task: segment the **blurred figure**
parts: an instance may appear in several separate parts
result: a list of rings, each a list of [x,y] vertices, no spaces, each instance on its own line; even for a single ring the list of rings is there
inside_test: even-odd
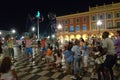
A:
[[[55,66],[54,66],[56,70],[57,71],[61,71],[62,65],[62,54],[61,56],[62,51],[58,50],[57,53],[53,54],[56,56],[53,58],[57,58],[55,60]]]
[[[46,54],[46,58],[47,66],[49,67],[51,62],[52,62],[53,55],[52,54],[52,47],[48,47]]]
[[[81,58],[81,49],[79,44],[81,43],[77,40],[76,39],[75,44],[72,48],[71,51],[73,52],[74,56],[73,66],[74,68],[74,76],[70,78],[77,79],[77,77],[78,77],[82,78],[81,77],[79,74],[80,64],[81,60],[80,62]]]
[[[85,73],[88,69],[88,54],[89,56],[88,51],[88,42],[85,42],[85,45],[83,47],[84,52],[83,55],[83,64],[84,64],[83,66]]]
[[[47,49],[46,44],[46,39],[42,39],[41,42],[42,53],[41,57],[42,55],[42,58],[44,58],[46,54]]]
[[[1,39],[0,42],[0,54],[4,53],[3,52],[2,46],[3,44]]]
[[[98,80],[102,80],[102,76],[103,78],[103,80],[105,80],[104,67],[104,63],[106,56],[107,55],[102,56],[95,58],[97,57],[94,58],[94,54],[95,56],[99,56],[102,52],[103,50],[102,46],[98,45],[97,44],[95,48],[94,46],[93,53],[93,58],[96,59],[94,60],[95,62],[95,68],[93,69],[94,73],[94,76],[96,72],[98,76]]]
[[[25,53],[25,41],[22,41],[22,53]]]
[[[12,57],[13,61],[14,59],[14,51],[13,47],[14,49],[14,44],[13,39],[9,38],[7,41],[8,50],[9,52],[9,56]]]
[[[120,71],[120,30],[118,31],[116,31],[116,36],[117,38],[115,42],[115,46],[117,59],[117,66]]]
[[[67,46],[65,46],[65,51],[63,52],[65,56],[66,66],[66,72],[71,74],[72,72],[72,68],[73,70],[72,66],[73,62],[73,51],[72,53],[70,44]]]
[[[115,52],[114,42],[109,38],[109,32],[105,31],[104,33],[103,31],[102,38],[104,39],[103,42],[103,46],[102,44],[103,49],[102,53],[98,56],[102,56],[106,54],[106,58],[104,62],[104,64],[106,75],[106,80],[114,80],[113,69],[112,69],[116,61]],[[109,74],[110,72],[110,76]]]
[[[31,60],[32,59],[33,61],[33,56],[32,43],[32,39],[28,36],[26,36],[25,41],[26,53],[29,59]]]
[[[9,57],[5,57],[2,62],[0,67],[0,71],[1,75],[0,80],[18,80],[17,74],[16,73],[15,68],[12,63],[11,60],[11,58]]]

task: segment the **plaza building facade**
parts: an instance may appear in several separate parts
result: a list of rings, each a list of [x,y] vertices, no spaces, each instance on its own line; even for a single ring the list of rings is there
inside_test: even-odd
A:
[[[110,37],[115,35],[115,31],[118,30],[120,30],[120,3],[114,3],[110,4],[105,5],[107,4],[105,4],[101,6],[97,6],[96,4],[96,7],[89,7],[89,11],[80,13],[72,14],[63,16],[59,16],[56,18],[57,22],[57,26],[59,24],[63,27],[60,29],[57,28],[56,33],[57,38],[61,40],[61,42],[73,40],[71,39],[80,39],[81,37],[85,39],[85,40],[89,38],[90,37],[101,37],[99,38],[103,37],[101,36],[104,31],[109,31],[110,33]],[[100,25],[96,23],[98,23],[99,20],[101,23]]]

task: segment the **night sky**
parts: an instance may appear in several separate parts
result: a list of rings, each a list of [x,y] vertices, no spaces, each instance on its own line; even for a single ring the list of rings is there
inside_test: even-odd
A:
[[[28,22],[28,15],[32,16],[30,17],[35,17],[37,11],[39,10],[41,14],[44,18],[45,21],[41,24],[46,24],[47,18],[48,13],[55,13],[57,17],[58,16],[70,14],[81,12],[88,11],[89,6],[93,7],[97,5],[103,5],[104,3],[109,4],[111,4],[113,2],[120,2],[120,0],[0,0],[0,29],[8,29],[8,30],[12,28],[14,28],[18,31],[21,32],[26,30],[26,25],[30,24]],[[46,26],[42,26],[40,29],[43,31],[46,31],[42,28]],[[28,25],[27,28],[29,28]]]

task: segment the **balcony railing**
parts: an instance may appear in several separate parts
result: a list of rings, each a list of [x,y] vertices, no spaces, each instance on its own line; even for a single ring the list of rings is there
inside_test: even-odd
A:
[[[116,26],[112,27],[109,27],[106,29],[111,30],[111,29],[114,30],[112,29],[116,30],[120,30],[120,26]]]

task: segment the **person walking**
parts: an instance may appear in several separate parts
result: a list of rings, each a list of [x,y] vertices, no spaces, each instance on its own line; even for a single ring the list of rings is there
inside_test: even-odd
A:
[[[14,61],[14,50],[13,47],[14,49],[14,44],[13,39],[9,38],[8,39],[7,43],[9,54],[9,55]]]
[[[0,42],[0,54],[4,53],[3,52],[2,46],[3,44],[1,39]]]

